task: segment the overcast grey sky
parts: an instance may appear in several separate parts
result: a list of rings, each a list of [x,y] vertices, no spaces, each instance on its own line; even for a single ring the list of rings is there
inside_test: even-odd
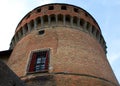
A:
[[[95,18],[99,25],[102,31],[102,33],[104,37],[107,44],[108,49],[107,47],[108,54],[107,52],[107,57],[118,80],[120,83],[120,27],[119,29],[120,22],[120,0],[2,0],[0,4],[0,40],[1,40],[0,45],[0,51],[5,50],[7,50],[9,47],[10,42],[12,38],[17,25],[24,16],[30,11],[38,6],[49,3],[66,3],[78,6],[86,10],[87,11]]]

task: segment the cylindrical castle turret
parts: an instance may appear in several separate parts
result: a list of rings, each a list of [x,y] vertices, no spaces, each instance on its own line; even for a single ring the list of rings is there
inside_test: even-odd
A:
[[[99,86],[118,86],[118,83],[112,70],[107,60],[106,55],[106,44],[103,37],[100,29],[97,23],[93,17],[87,12],[81,8],[72,5],[66,4],[61,4],[56,3],[52,4],[49,4],[41,6],[36,8],[30,12],[21,20],[16,29],[15,34],[12,39],[10,47],[13,51],[8,62],[8,63],[10,67],[20,78],[26,82],[28,86],[36,86],[40,85],[45,86]]]

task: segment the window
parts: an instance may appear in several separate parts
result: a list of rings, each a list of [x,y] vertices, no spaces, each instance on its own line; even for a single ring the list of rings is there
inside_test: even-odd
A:
[[[30,22],[31,29],[35,28],[34,27],[34,21],[32,19]]]
[[[80,21],[80,25],[83,27],[85,22],[82,18]]]
[[[48,6],[50,7],[47,9],[52,10],[55,8],[53,6]]]
[[[40,17],[38,17],[36,18],[37,24],[41,24],[41,22]]]
[[[78,18],[77,17],[73,17],[73,24],[76,25],[77,25]]]
[[[67,7],[65,6],[61,6],[62,11],[63,10],[67,10]]]
[[[63,21],[63,16],[64,15],[60,14],[58,16],[58,21]]]
[[[86,25],[87,31],[90,27],[90,24],[91,23],[87,22],[87,27]]]
[[[24,30],[23,28],[24,32],[25,35],[28,31],[28,27],[26,23],[24,26]]]
[[[69,22],[70,22],[70,15],[66,15],[66,21]]]
[[[92,26],[92,31],[93,35],[95,31],[95,27],[93,26]]]
[[[51,16],[50,14],[51,22],[55,22],[56,20],[56,18],[54,14],[52,14]]]
[[[43,72],[48,71],[49,55],[49,51],[47,50],[43,51],[33,52],[32,54],[32,58],[30,62],[29,71],[30,72]]]
[[[43,20],[45,23],[48,22],[48,17],[49,16],[45,15],[43,16]]]
[[[77,12],[78,14],[78,9],[76,8],[74,8],[74,12]]]

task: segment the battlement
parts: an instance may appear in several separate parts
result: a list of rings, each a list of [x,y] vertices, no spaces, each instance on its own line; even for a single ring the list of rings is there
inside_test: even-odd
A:
[[[18,25],[16,29],[15,35],[13,37],[10,45],[10,49],[13,49],[19,40],[20,40],[28,34],[34,30],[40,30],[45,29],[49,27],[69,27],[71,29],[77,29],[85,32],[94,37],[100,43],[103,48],[106,54],[106,43],[103,37],[100,29],[97,23],[93,17],[87,12],[81,8],[76,6],[65,4],[60,4],[54,3],[56,4],[50,4],[41,6],[36,8],[27,14],[21,21]]]

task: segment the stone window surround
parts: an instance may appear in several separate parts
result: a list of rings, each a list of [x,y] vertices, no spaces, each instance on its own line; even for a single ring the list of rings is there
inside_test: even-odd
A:
[[[49,71],[50,59],[50,49],[48,48],[46,49],[34,50],[30,52],[29,60],[28,63],[26,71],[26,74],[34,73],[41,72],[41,73],[48,72]],[[36,53],[44,52],[45,50],[48,54],[48,58],[47,56],[48,60],[48,65],[46,66],[48,66],[47,70],[34,71],[32,72],[29,71],[32,58],[33,54]]]

